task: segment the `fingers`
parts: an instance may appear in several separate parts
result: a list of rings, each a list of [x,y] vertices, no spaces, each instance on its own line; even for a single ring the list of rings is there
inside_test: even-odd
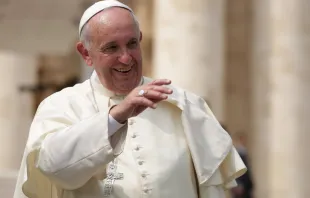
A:
[[[166,87],[162,86],[151,86],[147,89],[152,90],[165,94],[172,94],[173,91],[170,89]]]
[[[147,90],[143,96],[147,98],[152,100],[152,101],[156,100],[159,101],[164,100],[168,98],[168,96],[162,92],[157,91],[153,90]]]
[[[137,97],[133,98],[133,99],[132,103],[137,106],[142,106],[149,107],[154,109],[156,108],[156,104],[151,100],[145,97]]]
[[[148,84],[151,85],[157,85],[158,86],[167,85],[171,84],[171,80],[165,79],[159,79],[155,80]]]
[[[136,116],[143,112],[146,108],[149,108],[144,106],[141,106],[137,107],[134,111],[133,116]]]
[[[168,96],[167,95],[172,93],[172,90],[162,85],[167,85],[171,84],[171,81],[166,79],[157,79],[159,80],[155,80],[149,84],[138,87],[128,95],[124,101],[126,105],[127,109],[135,109],[135,113],[133,114],[138,114],[142,112],[147,108],[150,108],[155,109],[156,107],[156,103],[157,103],[168,98]]]

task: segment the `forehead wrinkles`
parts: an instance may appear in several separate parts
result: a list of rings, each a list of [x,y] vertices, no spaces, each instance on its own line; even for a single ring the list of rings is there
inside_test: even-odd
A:
[[[122,23],[119,19],[112,16],[111,15],[112,13],[102,11],[93,17],[89,22],[90,22],[91,30],[91,34],[94,36],[111,33],[110,31],[115,31],[112,29],[119,29],[116,27]],[[115,28],[113,28],[114,26]],[[109,31],[106,31],[107,30]]]
[[[110,25],[111,23],[111,19],[108,19],[110,18],[106,15],[102,14],[103,15],[98,15],[97,20],[98,20],[98,24]]]
[[[109,20],[107,16],[102,13],[99,13],[93,17],[90,22],[91,22],[92,35],[93,34],[97,35],[101,31],[104,29],[106,29],[105,26],[109,26],[111,24],[111,20]]]
[[[102,11],[97,14],[92,18],[90,19],[89,24],[89,32],[91,39],[96,42],[94,43],[100,44],[97,42],[101,42],[102,36],[103,36],[115,33],[120,30],[120,28],[132,26],[132,27],[136,27],[137,32],[137,36],[139,36],[139,31],[140,33],[139,27],[136,23],[133,16],[131,12],[125,9],[121,8],[109,8],[107,9]]]

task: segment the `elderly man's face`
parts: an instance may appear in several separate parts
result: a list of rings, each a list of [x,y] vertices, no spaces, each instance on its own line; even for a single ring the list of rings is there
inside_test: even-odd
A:
[[[129,11],[121,8],[110,8],[94,16],[89,22],[91,40],[91,44],[89,50],[87,50],[87,56],[82,54],[87,64],[94,67],[99,77],[101,82],[105,87],[114,92],[120,94],[127,94],[139,84],[142,74],[142,57],[140,47],[140,43],[142,36],[138,27]]]

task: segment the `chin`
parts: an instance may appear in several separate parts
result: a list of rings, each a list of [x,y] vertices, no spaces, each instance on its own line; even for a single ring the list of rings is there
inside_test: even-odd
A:
[[[138,81],[138,79],[131,81],[123,80],[125,81],[121,82],[119,81],[114,83],[113,86],[115,91],[120,94],[127,94],[129,93],[138,86],[141,79],[141,77]]]

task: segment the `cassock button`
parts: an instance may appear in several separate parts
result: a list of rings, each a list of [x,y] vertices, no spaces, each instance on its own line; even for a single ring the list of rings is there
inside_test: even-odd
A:
[[[139,165],[143,165],[143,161],[139,161],[138,163]]]
[[[142,175],[143,178],[146,178],[146,174],[144,172]]]
[[[134,134],[133,133],[132,138],[135,138],[138,137]]]
[[[140,149],[138,145],[135,149],[137,151],[141,150]]]
[[[135,123],[134,120],[129,120],[128,123],[129,125],[133,125]]]

